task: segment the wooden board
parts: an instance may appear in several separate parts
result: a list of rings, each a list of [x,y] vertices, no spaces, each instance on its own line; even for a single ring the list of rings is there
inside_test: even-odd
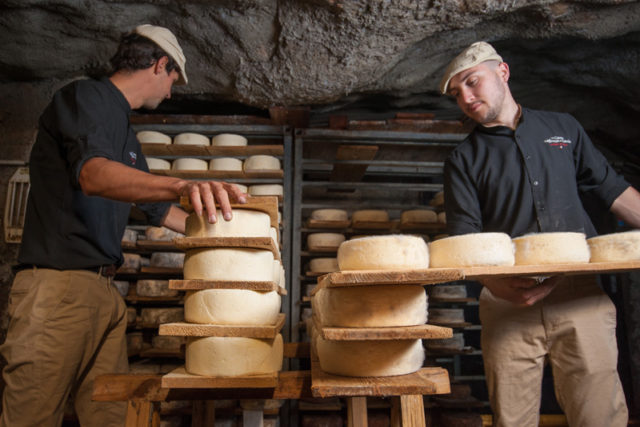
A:
[[[268,250],[272,252],[275,259],[281,262],[280,252],[274,241],[271,237],[187,237],[174,239],[175,248],[182,250],[209,248],[244,248]]]
[[[144,240],[138,240],[135,245],[135,248],[139,250],[144,250],[152,252],[156,252],[160,251],[165,252],[177,252],[178,250],[175,245],[173,241],[166,241]]]
[[[391,230],[395,228],[398,223],[399,225],[399,220],[381,221],[362,221],[352,220],[351,224],[351,228],[355,230],[380,230],[382,229],[387,230]]]
[[[271,179],[282,179],[284,175],[283,170],[269,170],[245,172],[243,171],[228,171],[206,170],[175,170],[171,169],[167,170],[159,169],[153,169],[149,172],[158,175],[176,177],[188,179]]]
[[[198,324],[181,322],[161,324],[159,328],[159,335],[178,336],[217,337],[237,337],[260,338],[274,338],[280,331],[284,325],[286,317],[284,313],[280,313],[275,324],[262,326],[256,325],[232,325]]]
[[[505,267],[472,267],[462,269],[466,280],[477,280],[488,277],[529,276],[573,275],[590,274],[602,274],[628,271],[640,269],[640,261],[629,261],[627,262],[608,262],[577,264],[560,264],[538,265],[526,266],[528,265]]]
[[[351,220],[334,221],[318,220],[309,218],[307,221],[306,225],[308,228],[331,229],[341,229],[348,228],[351,224]]]
[[[247,199],[247,203],[242,204],[240,203],[231,203],[231,209],[244,209],[255,210],[267,213],[270,217],[270,226],[278,229],[279,226],[278,221],[278,202],[281,198],[278,196],[252,196]],[[180,204],[183,209],[188,212],[194,211],[188,196],[180,196]]]
[[[308,246],[308,251],[313,252],[330,253],[334,253],[338,251],[339,245],[337,246]]]
[[[247,156],[259,154],[263,154],[275,156],[282,156],[284,153],[284,145],[258,145],[236,146],[208,146],[184,145],[141,143],[142,152],[147,156],[181,156],[179,157],[190,156]]]
[[[477,302],[477,299],[472,297],[454,298],[449,298],[435,297],[429,296],[429,303],[470,303]]]
[[[444,269],[434,270],[425,269],[423,270],[403,270],[375,271],[371,270],[351,271],[345,271],[329,273],[319,277],[318,282],[318,286],[312,291],[311,295],[315,295],[321,287],[334,287],[394,284],[404,284],[425,285],[462,280],[464,276],[460,270],[454,269]]]
[[[439,339],[450,338],[454,335],[452,329],[434,325],[427,324],[423,325],[398,327],[370,327],[354,328],[332,327],[316,327],[322,337],[327,340],[340,341],[384,340],[417,339]]]
[[[194,279],[188,280],[169,280],[169,289],[185,290],[183,291],[192,290],[219,289],[241,289],[259,291],[276,291],[281,295],[286,295],[287,293],[285,288],[278,286],[275,282],[271,281],[249,282],[251,281],[218,281]]]
[[[161,384],[162,388],[226,388],[230,389],[237,388],[275,388],[278,384],[278,373],[263,375],[236,377],[214,377],[194,375],[187,373],[184,367],[179,367],[162,377]]]

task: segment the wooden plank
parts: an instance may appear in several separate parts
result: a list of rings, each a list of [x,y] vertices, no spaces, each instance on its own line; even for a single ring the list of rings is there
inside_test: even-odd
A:
[[[176,252],[178,251],[173,241],[165,241],[143,240],[138,240],[135,245],[134,249],[141,250],[145,250],[153,252],[159,252],[157,251],[166,252]]]
[[[270,226],[278,229],[279,226],[278,221],[278,196],[252,196],[247,198],[247,202],[243,204],[239,203],[231,203],[231,209],[244,209],[255,210],[267,213],[270,217]],[[189,196],[180,196],[180,204],[183,209],[188,212],[192,212],[193,208],[190,201]]]
[[[308,246],[308,251],[315,252],[328,253],[337,252],[339,246]]]
[[[464,275],[461,269],[424,269],[420,270],[360,270],[344,271],[329,273],[320,277],[318,281],[318,285],[311,294],[313,295],[318,291],[320,287],[334,287],[368,285],[399,284],[405,284],[424,285],[455,281],[464,279]]]
[[[319,220],[309,218],[306,223],[306,227],[310,228],[331,229],[341,229],[350,227],[352,221],[348,220],[335,221]]]
[[[594,274],[615,273],[640,269],[640,261],[629,261],[625,262],[607,262],[575,264],[526,265],[503,267],[498,266],[486,267],[470,267],[462,269],[466,280],[477,280],[489,277],[528,276],[574,275],[587,274]]]
[[[184,367],[179,367],[169,373],[162,376],[161,386],[165,388],[217,388],[221,389],[226,388],[275,388],[278,383],[278,373],[250,376],[224,377],[214,377],[197,375],[193,375],[186,372]]]
[[[284,146],[280,144],[270,145],[223,146],[208,146],[186,145],[159,144],[149,143],[141,143],[142,152],[146,156],[178,156],[182,157],[187,156],[249,156],[259,154],[263,154],[275,156],[282,156],[284,153]]]
[[[275,259],[281,262],[280,252],[272,237],[186,237],[184,238],[178,238],[174,239],[174,244],[176,248],[186,251],[191,249],[212,248],[248,248],[253,249],[268,250],[272,252]]]
[[[403,395],[399,397],[400,401],[401,417],[401,425],[404,427],[426,427],[425,420],[423,397],[422,395]]]
[[[357,230],[393,230],[399,224],[399,220],[383,221],[364,221],[352,220],[351,225],[352,229]]]
[[[220,180],[235,179],[282,179],[284,175],[283,170],[268,170],[247,172],[241,171],[227,171],[205,170],[176,170],[172,169],[166,170],[153,169],[149,172],[157,175],[175,177],[187,179],[216,179]]]
[[[159,407],[154,402],[142,400],[130,400],[128,403],[125,421],[125,427],[158,427],[160,422]]]
[[[454,335],[451,328],[426,324],[424,325],[397,327],[374,327],[352,328],[328,327],[318,327],[317,329],[323,338],[327,340],[340,341],[381,340],[418,339],[439,339],[450,338]]]
[[[337,149],[336,156],[336,160],[373,160],[377,152],[379,147],[375,145],[340,145]],[[349,182],[356,182],[362,180],[366,172],[368,165],[334,164],[330,177],[330,181]]]
[[[177,336],[218,337],[238,337],[261,338],[273,338],[278,335],[285,323],[286,317],[284,313],[280,313],[274,325],[267,325],[263,326],[253,325],[230,325],[198,324],[181,322],[161,324],[159,327],[159,335]]]
[[[347,397],[347,422],[348,427],[368,427],[367,416],[367,406],[366,397]]]
[[[286,294],[286,290],[272,281],[257,281],[253,282],[247,281],[218,281],[194,279],[187,280],[169,280],[169,288],[186,291],[191,290],[220,289],[242,289],[258,291],[277,291],[281,294]]]
[[[215,418],[215,402],[211,400],[197,400],[192,403],[192,417],[191,427],[210,427],[214,426]]]

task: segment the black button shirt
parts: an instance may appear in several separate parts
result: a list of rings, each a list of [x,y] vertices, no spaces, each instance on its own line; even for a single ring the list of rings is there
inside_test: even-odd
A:
[[[56,93],[40,118],[38,135],[30,156],[30,189],[21,246],[18,258],[19,263],[59,269],[80,269],[122,263],[121,239],[128,220],[131,204],[83,194],[78,181],[81,168],[89,158],[103,157],[143,171],[149,170],[134,132],[129,125],[130,106],[124,96],[108,79],[99,80],[80,80],[67,85]],[[151,224],[160,225],[169,207],[170,203],[147,203],[138,205],[147,215]]]
[[[448,233],[452,235],[480,232],[504,232],[514,237],[534,232],[572,231],[585,233],[589,237],[595,235],[595,230],[580,200],[580,193],[591,193],[609,206],[629,185],[608,163],[603,155],[596,149],[579,123],[569,114],[538,111],[523,108],[520,122],[515,131],[502,126],[488,128],[478,125],[472,132],[451,154],[445,163],[444,176],[445,205]]]

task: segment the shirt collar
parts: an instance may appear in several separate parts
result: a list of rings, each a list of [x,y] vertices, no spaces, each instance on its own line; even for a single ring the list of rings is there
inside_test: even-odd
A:
[[[126,99],[124,95],[111,81],[108,77],[103,77],[99,80],[105,84],[116,99],[118,103],[123,109],[126,114],[128,114],[132,111],[131,107]]]
[[[487,134],[496,135],[512,135],[516,132],[507,126],[500,126],[486,127],[480,124],[476,124],[476,130],[483,133]],[[516,128],[525,122],[526,110],[524,107],[523,109],[519,103],[518,106],[518,116],[517,121]]]

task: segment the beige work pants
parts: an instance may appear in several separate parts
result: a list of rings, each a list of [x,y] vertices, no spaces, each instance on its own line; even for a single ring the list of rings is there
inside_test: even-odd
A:
[[[599,287],[594,276],[573,276],[565,279],[543,300],[530,307],[520,307],[493,296],[487,288],[483,289],[480,298],[481,339],[485,371],[494,418],[494,426],[538,426],[544,361],[547,356],[551,364],[556,398],[566,414],[570,426],[582,427],[627,426],[628,410],[617,370],[616,314],[615,307],[609,298]]]
[[[69,396],[73,396],[78,417],[82,426],[124,426],[126,402],[91,402],[94,376],[106,373],[124,373],[128,371],[126,344],[126,305],[109,279],[89,271],[73,270],[30,269],[21,271],[16,276],[11,289],[9,304],[10,322],[5,343],[0,347],[0,351],[8,363],[3,372],[3,377],[6,384],[2,401],[3,405],[0,426],[58,426],[62,423],[64,406]]]

